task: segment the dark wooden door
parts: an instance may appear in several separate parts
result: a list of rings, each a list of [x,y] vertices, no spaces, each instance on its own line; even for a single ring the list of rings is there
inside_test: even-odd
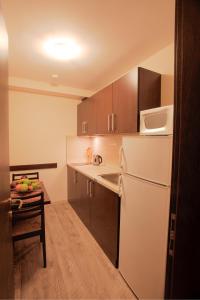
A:
[[[112,133],[111,123],[112,111],[112,86],[111,84],[94,95],[93,97],[95,101],[95,108],[96,128],[96,134],[108,134]]]
[[[1,38],[0,49],[0,299],[4,299],[13,298],[14,293],[13,276],[13,256],[12,249],[11,228],[11,224],[10,203],[9,198],[10,194],[9,183],[9,152],[8,111],[8,77],[7,56],[8,52],[7,35],[2,14],[0,9],[0,34]]]
[[[92,192],[91,207],[91,232],[93,236],[99,244],[105,253],[111,261],[117,268],[118,265],[118,257],[119,229],[120,207],[120,200],[117,194],[97,183],[93,182]]]
[[[199,194],[200,176],[200,49],[200,1],[196,0],[176,0],[176,28],[175,51],[175,106],[173,160],[171,206],[168,258],[166,288],[166,298],[181,299],[200,299],[200,216],[200,198]]]
[[[113,113],[112,117],[114,120],[112,118],[112,124],[115,133],[132,133],[137,132],[137,122],[138,100],[138,70],[139,69],[135,68],[127,74],[113,83]]]

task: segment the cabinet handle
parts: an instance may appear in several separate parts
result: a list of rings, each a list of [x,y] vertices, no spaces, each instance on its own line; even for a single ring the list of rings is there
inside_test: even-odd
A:
[[[88,122],[85,122],[85,132],[83,133],[87,133],[88,131]]]
[[[84,133],[84,122],[82,122],[82,133]]]
[[[87,195],[89,195],[89,185],[90,181],[88,179],[87,181]]]
[[[108,120],[107,118],[108,128],[108,132],[110,132],[110,114],[108,114]]]
[[[84,120],[84,135],[86,132],[86,122]]]
[[[93,197],[92,188],[93,183],[94,182],[90,181],[90,198],[92,198]]]
[[[112,113],[111,118],[112,128],[112,132],[115,132],[115,115],[116,114]]]

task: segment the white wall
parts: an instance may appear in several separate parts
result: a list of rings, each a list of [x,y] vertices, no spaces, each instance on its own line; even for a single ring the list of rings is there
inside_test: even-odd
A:
[[[52,201],[57,201],[67,199],[66,159],[66,136],[76,135],[77,119],[77,105],[79,101],[49,96],[11,91],[9,93],[9,110],[10,114],[9,118],[10,126],[10,165],[33,164],[57,162],[59,168],[55,169],[39,170],[41,178],[44,182],[50,197]]]
[[[139,66],[158,72],[162,74],[161,89],[161,106],[166,105],[173,104],[174,100],[174,44],[171,44],[157,52],[153,55],[140,63]]]

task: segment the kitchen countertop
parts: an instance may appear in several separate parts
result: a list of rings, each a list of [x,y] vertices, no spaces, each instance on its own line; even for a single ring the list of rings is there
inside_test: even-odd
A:
[[[121,169],[118,167],[106,165],[101,165],[97,166],[90,164],[69,163],[66,164],[84,175],[88,177],[92,180],[95,181],[100,184],[116,193],[120,195],[120,190],[119,185],[113,183],[101,177],[100,175],[107,174],[117,173],[121,173]]]

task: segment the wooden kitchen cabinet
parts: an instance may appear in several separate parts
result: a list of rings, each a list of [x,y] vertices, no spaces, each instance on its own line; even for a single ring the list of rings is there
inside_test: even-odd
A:
[[[140,111],[142,110],[154,108],[160,106],[161,92],[161,74],[140,67],[139,68],[135,68],[125,75],[108,86],[98,92],[89,99],[82,102],[78,107],[78,135],[111,134],[124,134],[139,132],[139,125]]]
[[[112,133],[111,125],[112,107],[112,84],[101,90],[93,96],[95,103],[95,110],[96,128],[95,133],[98,134],[107,134]]]
[[[77,180],[79,181],[79,185],[78,188],[80,188],[80,199],[78,211],[78,214],[80,218],[86,227],[90,230],[90,226],[91,222],[90,217],[90,205],[89,186],[90,182],[89,178],[79,173],[78,172]]]
[[[139,131],[139,125],[140,111],[142,110],[149,109],[160,106],[161,90],[161,75],[155,72],[140,67],[132,70],[124,76],[119,79],[113,83],[113,105],[112,124],[112,128],[114,133],[134,133]]]
[[[67,178],[68,182],[67,186],[68,190],[68,200],[71,205],[78,214],[78,212],[80,204],[80,200],[81,186],[79,181],[78,180],[78,172],[72,168],[68,166],[67,169]]]
[[[136,68],[124,76],[113,83],[113,105],[112,124],[112,128],[114,133],[128,133],[137,132],[137,127],[138,105],[138,95],[137,91],[138,85],[138,69]]]
[[[91,205],[91,221],[90,230],[93,236],[111,261],[118,268],[118,257],[119,235],[119,230],[120,208],[120,199],[118,195],[110,190],[99,184],[95,182],[93,182]]]
[[[119,236],[120,203],[120,199],[118,195],[110,190],[99,184],[93,181],[89,178],[76,171],[72,168],[68,166],[68,200],[70,204],[74,210],[81,220],[91,233],[110,260],[117,268],[118,264],[118,258]]]
[[[78,136],[82,136],[86,135],[86,136],[95,134],[95,103],[93,97],[92,97],[83,101],[78,105],[77,110],[77,134]]]
[[[81,220],[85,225],[85,226],[89,228],[90,224],[90,205],[89,200],[90,202],[89,191],[89,179],[85,176],[68,166],[68,200],[71,205]]]

